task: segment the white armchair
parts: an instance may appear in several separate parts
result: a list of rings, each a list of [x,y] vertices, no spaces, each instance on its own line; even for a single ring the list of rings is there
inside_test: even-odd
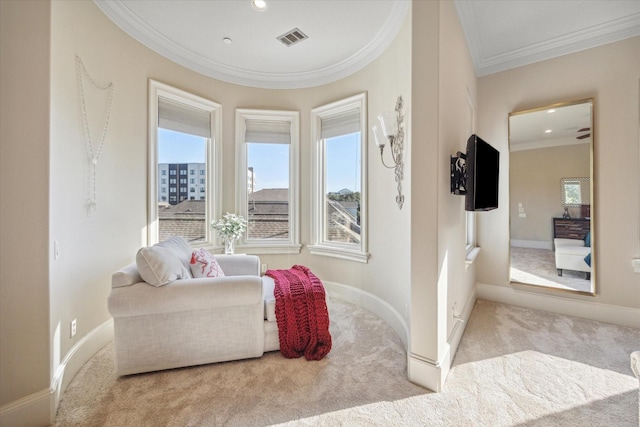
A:
[[[158,274],[150,275],[144,272],[145,266],[135,262],[114,273],[112,277],[112,289],[108,299],[108,309],[114,319],[114,336],[116,375],[122,375],[247,358],[260,357],[265,351],[279,350],[278,332],[275,318],[267,320],[265,299],[269,299],[269,293],[263,290],[263,281],[259,274],[260,262],[258,256],[244,255],[229,255],[215,257],[224,272],[224,277],[190,278],[189,261],[193,249],[182,238],[174,238],[154,246],[162,255],[153,266],[157,272],[168,264],[169,268]],[[142,278],[139,268],[143,270],[146,281]],[[273,287],[270,296],[273,300]]]
[[[579,271],[587,273],[585,278],[590,279],[591,267],[585,260],[585,258],[590,255],[592,249],[588,246],[585,246],[585,241],[577,239],[556,238],[554,239],[555,251],[555,258],[556,268],[560,277],[564,269],[569,270]]]

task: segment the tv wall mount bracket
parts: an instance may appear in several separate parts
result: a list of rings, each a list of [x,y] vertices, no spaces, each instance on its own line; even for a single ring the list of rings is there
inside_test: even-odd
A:
[[[455,156],[450,156],[450,186],[451,194],[458,195],[465,195],[467,192],[467,181],[466,154],[458,151]]]

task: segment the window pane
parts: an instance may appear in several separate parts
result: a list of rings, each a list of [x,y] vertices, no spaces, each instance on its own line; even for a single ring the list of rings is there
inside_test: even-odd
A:
[[[581,191],[579,182],[564,182],[565,200],[565,204],[581,204]]]
[[[361,178],[361,133],[357,132],[351,134],[330,138],[324,140],[325,150],[325,181],[324,185],[326,190],[325,199],[325,241],[356,244],[360,244],[361,238],[360,216]]]
[[[169,202],[159,194],[158,200],[159,242],[174,236],[180,236],[191,242],[205,242],[206,236],[205,196],[197,200],[188,194],[187,190],[192,193],[198,191],[203,195],[205,190],[204,178],[200,184],[193,185],[189,188],[185,185],[188,181],[184,176],[199,174],[203,177],[206,170],[206,154],[207,138],[159,128],[158,133],[158,168],[160,172],[158,176],[168,175],[173,176],[182,176],[179,180],[174,178],[169,180]]]
[[[289,144],[253,143],[247,142],[246,146],[247,150],[247,210],[248,214],[247,239],[252,240],[256,239],[289,240]]]

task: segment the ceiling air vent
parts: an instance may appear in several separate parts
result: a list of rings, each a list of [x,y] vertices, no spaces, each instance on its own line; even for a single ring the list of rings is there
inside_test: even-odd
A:
[[[288,32],[276,38],[288,47],[293,45],[308,38],[309,37],[297,28],[294,28]]]

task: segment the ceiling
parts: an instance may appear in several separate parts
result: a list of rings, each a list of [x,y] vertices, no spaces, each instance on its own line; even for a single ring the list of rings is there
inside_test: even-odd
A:
[[[317,86],[341,79],[361,69],[380,55],[396,36],[403,23],[410,6],[408,0],[267,0],[267,9],[261,12],[253,8],[250,0],[175,0],[153,1],[127,0],[94,0],[100,9],[128,34],[158,53],[190,69],[217,79],[242,85],[267,88],[297,88]],[[640,0],[454,0],[473,60],[477,75],[481,76],[640,35]],[[284,45],[277,37],[297,28],[308,38],[290,46]]]
[[[592,103],[587,100],[569,104],[561,104],[544,108],[520,112],[511,114],[509,118],[509,133],[510,151],[518,151],[568,145],[587,144],[592,143]]]

